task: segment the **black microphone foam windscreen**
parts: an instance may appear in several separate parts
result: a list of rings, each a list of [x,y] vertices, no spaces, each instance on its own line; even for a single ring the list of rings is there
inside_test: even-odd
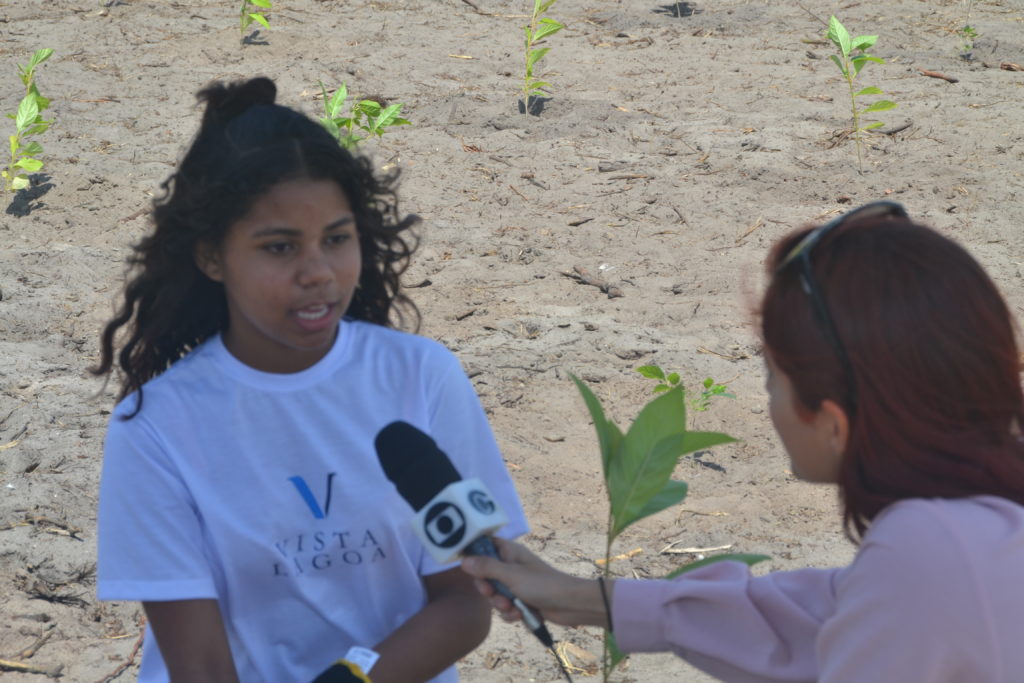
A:
[[[434,440],[422,431],[404,421],[396,421],[383,428],[375,438],[375,447],[382,467],[387,478],[393,482],[401,495],[417,512],[448,485],[460,481],[461,477],[448,457],[438,447]]]

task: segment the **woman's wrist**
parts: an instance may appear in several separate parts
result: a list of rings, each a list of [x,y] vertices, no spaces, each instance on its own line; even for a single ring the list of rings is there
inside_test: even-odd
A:
[[[573,620],[579,625],[597,626],[606,629],[611,630],[611,620],[610,609],[614,586],[614,579],[607,579],[603,581],[608,603],[607,610],[600,582],[594,579],[573,578],[573,583],[564,591],[560,607],[564,613],[573,615]]]

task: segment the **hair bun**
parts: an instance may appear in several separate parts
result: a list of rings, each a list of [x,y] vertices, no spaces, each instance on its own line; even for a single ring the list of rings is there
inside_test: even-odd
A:
[[[203,89],[196,95],[199,100],[207,104],[202,121],[202,125],[213,123],[225,123],[238,116],[254,105],[274,104],[276,96],[276,86],[268,77],[259,77],[248,80],[230,83],[214,82]]]

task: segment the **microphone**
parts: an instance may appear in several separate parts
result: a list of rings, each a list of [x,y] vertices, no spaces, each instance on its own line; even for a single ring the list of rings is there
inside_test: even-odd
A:
[[[482,555],[500,559],[498,551],[489,535],[509,521],[480,479],[463,480],[448,457],[430,436],[406,422],[396,421],[384,427],[375,438],[375,448],[385,474],[416,512],[412,522],[414,531],[434,559],[442,564],[452,562],[461,555]],[[489,580],[497,592],[511,601],[522,612],[524,623],[547,648],[554,648],[553,639],[541,618],[500,581]]]

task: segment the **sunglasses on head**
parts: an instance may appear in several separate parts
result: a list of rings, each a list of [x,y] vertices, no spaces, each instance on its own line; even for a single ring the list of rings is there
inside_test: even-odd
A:
[[[775,276],[795,263],[799,269],[798,274],[802,288],[811,300],[815,315],[841,363],[846,380],[849,405],[851,409],[856,407],[856,392],[852,364],[849,356],[841,340],[821,290],[814,276],[810,258],[811,251],[820,241],[837,228],[853,219],[861,220],[873,218],[905,218],[909,216],[901,204],[889,201],[878,201],[858,207],[812,230],[791,249],[775,268]]]

